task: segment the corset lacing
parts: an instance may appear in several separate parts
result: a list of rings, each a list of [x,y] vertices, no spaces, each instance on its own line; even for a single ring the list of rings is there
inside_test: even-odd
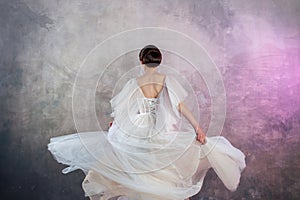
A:
[[[141,111],[139,112],[144,113],[149,113],[154,116],[156,116],[157,107],[158,103],[158,99],[156,98],[144,98],[143,101],[143,107]]]

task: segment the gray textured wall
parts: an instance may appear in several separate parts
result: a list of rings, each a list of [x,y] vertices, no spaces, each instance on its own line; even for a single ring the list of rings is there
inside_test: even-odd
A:
[[[217,65],[223,78],[227,97],[227,112],[225,124],[222,134],[247,155],[247,167],[242,176],[240,186],[235,193],[229,193],[213,172],[209,171],[202,190],[194,199],[261,199],[300,199],[300,148],[299,144],[300,120],[300,23],[300,0],[267,0],[263,1],[229,0],[148,1],[57,0],[53,1],[39,0],[0,0],[0,42],[1,52],[0,56],[1,118],[0,148],[1,158],[1,196],[5,199],[49,199],[54,200],[84,199],[81,184],[84,174],[79,171],[63,176],[60,171],[64,167],[55,162],[45,147],[51,137],[76,132],[72,114],[72,91],[77,71],[89,51],[111,35],[130,29],[148,26],[164,27],[185,33],[203,45]],[[102,87],[97,88],[97,105],[99,121],[105,125],[109,119],[106,112],[108,107],[107,101],[112,92]],[[133,53],[118,61],[128,67],[138,62],[124,58],[135,58]],[[120,74],[128,68],[124,67],[117,70]],[[197,86],[197,80],[190,79],[193,84]],[[207,125],[204,117],[202,124]]]

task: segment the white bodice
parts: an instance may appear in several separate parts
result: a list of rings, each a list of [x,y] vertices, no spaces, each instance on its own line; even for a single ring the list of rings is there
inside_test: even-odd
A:
[[[137,99],[139,108],[139,113],[142,114],[147,114],[147,113],[152,115],[155,116],[157,111],[159,100],[158,98],[149,98],[143,97],[145,98],[139,98]]]

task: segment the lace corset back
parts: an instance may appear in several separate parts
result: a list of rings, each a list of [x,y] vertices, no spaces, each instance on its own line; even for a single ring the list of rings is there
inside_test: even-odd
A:
[[[137,99],[138,101],[139,113],[142,114],[149,114],[153,117],[156,117],[156,113],[158,108],[159,100],[159,98],[161,94],[162,93],[164,88],[160,92],[157,97],[151,98],[145,96],[138,83],[137,84],[137,79],[135,79],[136,86],[140,89],[138,89],[142,97]],[[165,82],[163,86],[164,87],[165,87]]]
[[[150,114],[154,116],[156,115],[156,112],[158,107],[159,99],[157,98],[149,98],[143,97],[145,98],[140,98],[138,99],[139,113],[142,114]]]

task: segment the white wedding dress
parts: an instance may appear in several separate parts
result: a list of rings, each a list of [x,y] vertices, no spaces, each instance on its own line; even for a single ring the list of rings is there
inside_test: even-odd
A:
[[[166,76],[163,89],[157,98],[149,98],[145,97],[135,78],[131,78],[117,95],[112,98],[110,102],[113,111],[111,115],[114,119],[113,123],[108,131],[88,132],[83,132],[51,138],[48,147],[55,159],[59,162],[69,166],[62,171],[68,173],[80,168],[86,175],[85,179],[82,183],[85,194],[93,199],[105,200],[115,196],[122,195],[134,200],[182,200],[196,194],[200,191],[206,173],[211,166],[218,176],[229,190],[235,191],[239,183],[241,173],[245,167],[245,156],[240,150],[234,147],[222,136],[207,137],[207,143],[203,145],[196,141],[194,128],[186,121],[182,120],[183,116],[177,110],[178,103],[184,100],[187,96],[187,92],[173,76]]]

